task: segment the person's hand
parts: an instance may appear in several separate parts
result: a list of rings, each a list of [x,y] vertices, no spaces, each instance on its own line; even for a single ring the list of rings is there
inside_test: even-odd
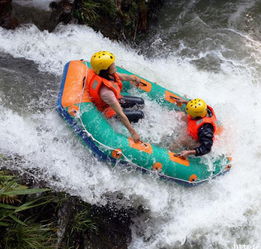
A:
[[[141,79],[136,76],[132,75],[134,76],[131,76],[131,81],[137,86],[141,83]]]
[[[189,101],[185,100],[177,98],[176,101],[176,103],[182,105],[183,104],[187,104],[188,102]]]
[[[178,157],[186,159],[189,155],[191,155],[195,154],[195,150],[185,150],[181,152],[178,154]]]
[[[139,134],[134,130],[131,132],[131,135],[135,143],[137,143],[141,141],[140,138]]]

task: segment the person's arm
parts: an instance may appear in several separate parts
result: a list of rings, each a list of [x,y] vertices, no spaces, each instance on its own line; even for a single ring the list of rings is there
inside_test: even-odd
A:
[[[139,84],[141,80],[136,76],[135,75],[131,75],[119,73],[117,73],[122,81],[132,81],[136,83],[134,84]]]
[[[178,105],[179,104],[186,104],[190,101],[189,100],[179,99],[180,98],[175,98]]]
[[[200,145],[193,149],[196,151],[195,156],[201,156],[206,154],[210,152],[213,144],[214,133],[214,129],[212,125],[210,124],[205,124],[199,129],[198,133],[199,141]]]
[[[140,141],[140,137],[133,127],[131,125],[127,117],[124,113],[120,104],[118,103],[120,102],[116,102],[110,105],[113,110],[117,113],[121,121],[128,130],[130,133],[135,143]]]
[[[195,155],[196,154],[196,150],[185,150],[177,154],[179,157],[184,158],[185,158],[191,155]]]
[[[115,95],[112,90],[111,90],[107,87],[103,85],[100,90],[100,96],[102,100],[106,103],[117,113],[120,118],[121,121],[129,131],[131,134],[135,142],[136,142],[140,141],[140,137],[131,125],[127,117],[124,113],[121,106],[115,96]]]
[[[186,157],[190,155],[201,156],[206,154],[210,152],[213,144],[214,133],[214,129],[212,125],[210,124],[205,124],[199,129],[198,133],[199,141],[200,145],[192,150],[187,150],[183,151],[179,154],[181,158],[182,157]]]

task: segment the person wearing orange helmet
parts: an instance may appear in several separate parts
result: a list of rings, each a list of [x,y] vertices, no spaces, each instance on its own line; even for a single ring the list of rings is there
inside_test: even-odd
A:
[[[210,152],[213,144],[214,137],[221,132],[221,127],[218,123],[215,113],[212,107],[208,106],[204,100],[198,98],[188,101],[178,101],[186,105],[186,112],[187,114],[185,118],[187,122],[187,133],[193,140],[199,144],[199,145],[192,149],[188,150],[183,150],[178,156],[187,158],[186,157],[190,155],[201,156],[206,154]]]
[[[132,96],[122,96],[121,93],[122,86],[122,81],[131,81],[136,84],[140,84],[140,79],[134,75],[130,75],[118,73],[116,68],[115,61],[115,56],[108,51],[100,51],[93,54],[91,58],[91,67],[93,68],[88,71],[87,84],[88,91],[92,101],[96,106],[98,110],[102,112],[107,118],[118,117],[128,130],[132,137],[135,142],[139,142],[141,138],[129,122],[139,122],[137,121],[145,116],[141,110],[132,110],[131,108],[135,106],[143,107],[145,101],[141,98]]]

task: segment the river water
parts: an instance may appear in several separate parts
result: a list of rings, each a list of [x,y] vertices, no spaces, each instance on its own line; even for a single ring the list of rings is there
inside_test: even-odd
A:
[[[136,50],[117,42],[111,41],[87,27],[72,25],[59,27],[52,33],[40,31],[33,25],[25,25],[14,31],[8,31],[0,28],[0,153],[11,158],[22,158],[20,163],[9,164],[14,168],[21,171],[30,171],[35,178],[47,180],[51,187],[79,196],[91,204],[104,205],[110,202],[115,206],[137,208],[142,205],[145,211],[143,215],[133,218],[131,249],[162,249],[191,248],[195,249],[228,248],[261,248],[261,177],[260,173],[261,145],[261,79],[261,34],[260,25],[261,0],[207,1],[189,1],[166,1],[162,11],[159,15],[159,22],[153,26],[148,36]],[[173,183],[159,181],[156,176],[146,175],[118,168],[112,168],[105,164],[97,161],[79,141],[55,112],[55,103],[59,89],[60,79],[64,64],[69,60],[85,58],[89,59],[92,54],[100,50],[109,50],[116,55],[118,65],[177,92],[204,99],[215,108],[217,115],[224,125],[225,129],[223,137],[215,144],[212,154],[222,151],[231,151],[233,159],[233,167],[229,173],[210,182],[194,188],[185,188]],[[175,114],[162,110],[150,103],[145,110],[146,120],[135,126],[144,140],[159,142],[162,137],[175,133]],[[44,9],[50,1],[24,1],[21,3]]]

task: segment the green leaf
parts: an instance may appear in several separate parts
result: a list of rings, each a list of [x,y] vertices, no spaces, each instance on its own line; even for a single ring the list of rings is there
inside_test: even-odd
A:
[[[27,226],[27,224],[22,221],[15,216],[13,215],[9,215],[10,219],[11,218],[18,223],[22,225]]]
[[[0,208],[11,209],[15,209],[18,207],[10,205],[6,204],[0,203]]]
[[[8,227],[10,224],[5,222],[1,222],[0,220],[0,226]]]
[[[50,191],[50,189],[25,189],[21,190],[16,190],[3,193],[6,195],[24,195],[31,194],[40,193],[48,191]]]
[[[9,179],[9,181],[15,178],[13,177],[15,176],[6,175],[2,175],[0,170],[0,182],[4,181],[8,181]]]
[[[44,202],[42,202],[34,205],[30,205],[32,204],[40,200],[41,199],[38,199],[34,200],[30,202],[28,202],[22,205],[17,208],[16,207],[15,213],[23,211],[29,209],[39,206],[43,205],[50,202],[52,200],[48,200]]]
[[[5,209],[0,209],[0,220],[3,220],[6,216],[7,218],[10,214],[14,214],[15,210]]]

